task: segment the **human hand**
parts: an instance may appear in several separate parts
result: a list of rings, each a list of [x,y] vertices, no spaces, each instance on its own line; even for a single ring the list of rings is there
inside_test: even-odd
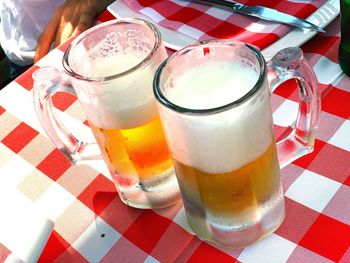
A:
[[[36,53],[35,52],[34,62],[36,62],[48,53],[53,43],[55,47],[65,42],[69,37],[75,37],[93,25],[95,17],[107,7],[114,0],[66,0],[54,13],[46,28],[42,32],[38,39]]]

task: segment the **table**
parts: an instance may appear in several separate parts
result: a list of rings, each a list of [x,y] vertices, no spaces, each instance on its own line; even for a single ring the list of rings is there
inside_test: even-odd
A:
[[[31,75],[37,68],[51,64],[61,69],[61,58],[69,43],[63,45],[53,51],[17,79],[0,91],[0,191],[15,192],[46,213],[55,223],[52,233],[40,257],[38,262],[188,262],[350,262],[350,79],[342,73],[338,64],[337,53],[339,42],[339,17],[327,27],[327,35],[318,35],[303,45],[302,49],[317,75],[322,95],[322,109],[314,152],[294,162],[283,169],[281,173],[286,205],[286,217],[281,227],[274,233],[252,246],[242,249],[229,249],[217,247],[200,240],[189,232],[181,202],[169,208],[160,210],[140,210],[127,207],[120,201],[110,177],[104,166],[72,166],[46,136],[36,118],[32,101],[33,83]],[[75,98],[58,94],[54,101],[62,117],[73,125],[80,125],[86,121]],[[287,83],[284,87],[276,90],[272,97],[272,105],[274,113],[283,114],[295,109],[297,96],[293,86]],[[0,262],[5,261],[12,253],[6,238],[0,234]],[[285,128],[283,126],[284,119],[276,119],[276,137],[282,136]],[[107,11],[98,19],[102,21],[112,19],[111,15]],[[20,241],[22,233],[14,231],[13,233]],[[1,210],[1,217],[6,216],[6,210]],[[1,200],[0,204],[10,200]]]

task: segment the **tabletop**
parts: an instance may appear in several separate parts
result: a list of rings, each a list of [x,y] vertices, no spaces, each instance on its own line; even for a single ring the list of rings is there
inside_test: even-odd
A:
[[[33,103],[33,81],[31,75],[37,68],[49,65],[61,68],[61,58],[69,42],[54,50],[14,81],[0,91],[0,192],[10,193],[24,199],[38,210],[44,211],[54,222],[54,228],[38,261],[47,262],[215,262],[350,262],[350,92],[350,79],[341,72],[337,56],[339,41],[339,17],[326,28],[326,34],[316,36],[303,45],[302,49],[318,78],[322,100],[322,110],[313,153],[298,159],[281,170],[281,174],[286,206],[286,217],[282,225],[272,234],[253,245],[242,249],[231,249],[218,247],[198,239],[188,228],[181,201],[169,208],[157,210],[141,210],[128,207],[121,202],[106,168],[102,165],[85,165],[72,166],[69,162],[47,137],[36,118]],[[57,94],[53,101],[64,121],[74,126],[86,124],[86,120],[75,97]],[[272,96],[273,117],[295,110],[297,106],[297,92],[293,84],[287,82],[284,87],[276,90]],[[16,246],[8,236],[0,233],[0,262],[5,262],[15,250]],[[0,194],[1,217],[7,217],[6,203],[11,203],[11,195]],[[286,120],[275,117],[276,138],[284,135]],[[20,242],[22,236],[21,230],[15,229],[10,233]],[[103,21],[114,18],[106,11],[99,19]],[[11,229],[11,219],[6,227]]]

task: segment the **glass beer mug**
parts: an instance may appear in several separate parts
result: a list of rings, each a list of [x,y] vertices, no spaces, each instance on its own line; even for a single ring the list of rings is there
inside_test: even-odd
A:
[[[88,154],[96,143],[83,142],[72,135],[56,115],[52,105],[52,96],[57,92],[67,92],[77,96],[105,161],[109,169],[121,199],[125,203],[133,207],[142,208],[158,208],[170,206],[181,198],[176,179],[171,158],[164,136],[152,90],[152,83],[154,75],[158,67],[167,57],[167,53],[158,30],[155,26],[148,22],[137,19],[119,19],[100,24],[88,30],[76,38],[68,48],[63,57],[63,66],[67,75],[60,73],[57,69],[50,67],[40,69],[33,74],[34,82],[34,98],[37,115],[43,127],[51,139],[74,165],[90,159],[101,158],[101,156],[92,156]]]
[[[171,152],[188,222],[193,231],[201,238],[218,244],[233,247],[241,247],[249,245],[277,229],[283,221],[285,214],[283,193],[280,180],[280,168],[301,156],[312,151],[314,142],[320,108],[320,98],[316,76],[303,57],[300,48],[289,48],[278,52],[267,65],[262,54],[252,46],[231,40],[210,40],[190,46],[176,52],[159,67],[154,80],[154,92],[167,141]],[[270,102],[270,93],[281,83],[291,78],[295,78],[300,90],[298,117],[289,136],[276,144],[274,137],[272,113]]]

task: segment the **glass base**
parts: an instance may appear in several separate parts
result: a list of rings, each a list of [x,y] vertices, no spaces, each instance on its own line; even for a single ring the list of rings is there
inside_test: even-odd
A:
[[[135,208],[146,209],[156,209],[168,207],[174,204],[181,199],[181,197],[174,170],[172,169],[154,179],[145,179],[141,180],[137,179],[125,179],[120,176],[114,177],[117,189],[121,200],[127,205]]]
[[[284,201],[283,196],[279,198],[275,199],[260,207],[260,211],[257,210],[256,217],[246,224],[231,224],[225,223],[225,219],[218,223],[218,219],[212,221],[207,213],[206,219],[202,217],[187,215],[188,222],[193,231],[196,233],[199,238],[215,244],[221,246],[233,248],[240,248],[248,246],[265,237],[275,231],[283,222],[285,215]]]

